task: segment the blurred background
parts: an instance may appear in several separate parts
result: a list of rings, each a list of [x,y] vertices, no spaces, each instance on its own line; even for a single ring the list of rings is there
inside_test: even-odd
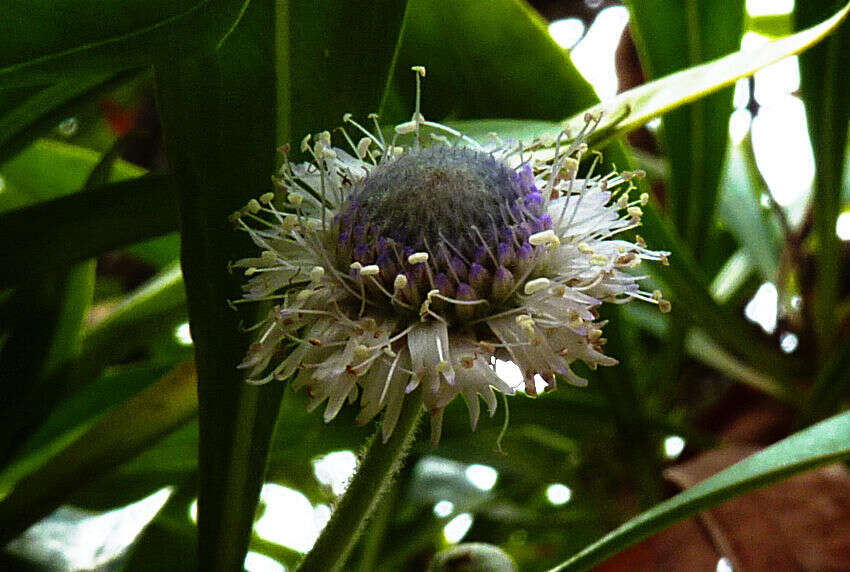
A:
[[[610,313],[609,353],[621,359],[620,367],[591,373],[589,389],[566,387],[534,399],[521,395],[509,402],[510,419],[503,439],[504,408],[470,434],[463,403],[449,407],[442,443],[433,450],[420,441],[348,563],[352,570],[426,570],[435,552],[464,541],[486,542],[502,546],[523,570],[540,570],[559,563],[623,521],[747,454],[845,406],[848,395],[843,360],[850,226],[847,169],[838,170],[841,212],[834,221],[835,255],[831,262],[839,276],[832,323],[823,326],[813,315],[819,248],[814,209],[816,157],[808,123],[815,103],[801,97],[801,60],[792,55],[696,105],[658,118],[628,135],[624,148],[634,167],[643,169],[660,208],[685,239],[718,307],[741,318],[738,349],[754,343],[751,355],[737,354],[691,319],[688,299],[674,289],[671,316],[634,303]],[[108,418],[132,428],[138,411],[128,399],[160,387],[151,384],[194,355],[178,262],[181,238],[173,232],[97,256],[92,281],[78,268],[33,288],[0,290],[0,369],[6,377],[28,375],[22,355],[43,343],[32,322],[57,318],[57,299],[68,285],[89,290],[79,383],[56,399],[22,437],[13,435],[0,477],[0,495],[62,457],[77,438]],[[197,509],[198,425],[192,387],[176,383],[167,391],[175,410],[126,456],[85,468],[85,479],[63,484],[39,506],[61,505],[6,544],[0,566],[9,570],[194,570]],[[154,77],[150,70],[121,73],[44,123],[40,139],[20,145],[0,163],[0,213],[68,195],[95,181],[118,181],[168,171]],[[316,540],[355,469],[359,449],[374,427],[354,427],[351,407],[327,425],[305,410],[306,396],[286,390],[244,569],[253,572],[291,571]],[[846,555],[850,537],[850,506],[847,474],[830,468],[796,489],[800,506],[779,505],[791,492],[769,494],[714,516],[715,533],[694,521],[676,528],[674,540],[657,540],[618,557],[607,569],[698,569],[696,562],[729,571],[739,562],[754,562],[777,547],[763,539],[776,534],[765,515],[775,511],[784,522],[822,523],[830,532],[801,529],[799,538],[783,536],[790,559],[850,566]],[[548,49],[564,51],[600,101],[679,69],[675,41],[682,35],[672,11],[652,10],[656,2],[575,1],[533,0],[554,44]],[[395,69],[428,64],[422,108],[429,119],[451,122],[484,117],[552,121],[569,115],[554,95],[549,104],[484,101],[487,96],[452,97],[466,76],[417,59],[427,53],[428,22],[410,32]],[[686,65],[759,46],[802,27],[793,0],[748,0],[728,3],[706,25],[699,52]],[[406,118],[413,102],[410,74],[397,73],[384,113],[387,122]],[[511,15],[481,8],[482,20],[496,38]],[[680,208],[701,186],[713,189],[709,205]],[[517,387],[522,384],[515,365],[500,361],[496,370]],[[4,408],[14,418],[27,402],[7,391]],[[787,545],[800,541],[821,560],[800,560]],[[549,77],[529,73],[535,89],[546,102]],[[806,506],[820,501],[832,508],[830,518],[806,513]],[[53,487],[62,474],[35,478],[32,488]],[[51,360],[41,355],[39,379],[51,379]],[[704,551],[681,560],[682,546],[705,544]],[[826,8],[804,21],[807,26],[831,15]],[[9,106],[27,94],[4,90]],[[686,213],[711,209],[707,223]],[[801,396],[817,390],[816,397],[804,403]],[[304,126],[314,132],[335,126]]]

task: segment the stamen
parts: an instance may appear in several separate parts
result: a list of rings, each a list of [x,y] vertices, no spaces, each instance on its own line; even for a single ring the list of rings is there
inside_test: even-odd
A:
[[[429,258],[429,254],[426,252],[417,252],[411,255],[407,258],[409,264],[414,265],[427,262]]]
[[[526,295],[530,295],[534,293],[547,288],[550,286],[551,282],[548,278],[542,277],[530,281],[525,284],[524,288],[524,292]]]

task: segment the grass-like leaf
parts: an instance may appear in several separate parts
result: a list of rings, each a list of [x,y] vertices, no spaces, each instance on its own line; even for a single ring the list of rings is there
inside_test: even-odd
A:
[[[572,117],[565,122],[565,126],[577,133],[585,123],[585,113],[597,114],[603,113],[602,121],[590,139],[590,143],[601,144],[605,141],[619,137],[643,125],[650,120],[676,108],[711,94],[760,69],[784,58],[801,52],[816,44],[838,28],[850,10],[850,3],[825,21],[787,37],[775,40],[756,49],[740,51],[716,60],[678,72],[629,90]]]
[[[8,542],[27,527],[56,508],[73,492],[125,462],[192,417],[197,408],[194,364],[187,362],[178,367],[149,388],[138,394],[98,421],[73,443],[38,469],[16,484],[12,490],[0,491],[0,542]]]
[[[728,121],[731,110],[732,89],[726,89],[665,114],[660,135],[671,167],[665,190],[671,216],[680,232],[700,259],[711,244],[708,239],[714,228],[712,223],[728,136]],[[745,13],[743,0],[705,0],[698,2],[669,2],[662,0],[633,0],[628,2],[635,41],[644,67],[650,79],[656,79],[734,52],[738,49]]]
[[[15,249],[5,249],[0,255],[0,286],[9,285],[56,268],[61,268],[112,249],[173,231],[178,225],[173,183],[171,177],[159,175],[140,178],[77,193],[0,215],[0,242],[15,245]]]
[[[844,413],[791,436],[742,461],[643,513],[586,548],[550,572],[573,572],[589,569],[614,555],[674,523],[687,517],[722,503],[734,497],[781,480],[794,474],[850,457],[850,413]]]

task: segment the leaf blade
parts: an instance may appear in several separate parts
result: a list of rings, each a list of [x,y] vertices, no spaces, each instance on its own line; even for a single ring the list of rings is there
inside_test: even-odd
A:
[[[850,413],[845,413],[818,424],[785,439],[744,460],[645,512],[618,528],[555,568],[550,572],[571,572],[589,569],[624,549],[680,520],[721,503],[733,497],[778,481],[788,476],[850,457]]]

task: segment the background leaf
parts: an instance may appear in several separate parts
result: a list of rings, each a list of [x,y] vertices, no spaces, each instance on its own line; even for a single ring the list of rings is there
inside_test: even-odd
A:
[[[24,85],[38,85],[88,73],[107,73],[167,60],[177,53],[188,55],[194,52],[214,49],[239,21],[247,3],[235,0],[183,0],[176,2],[165,0],[144,1],[124,0],[106,5],[92,0],[28,1],[11,0],[0,7],[0,20],[11,23],[0,42],[0,88]]]
[[[850,455],[850,412],[830,419],[798,433],[742,461],[645,512],[604,537],[552,571],[562,572],[589,569],[616,553],[685,517],[699,512],[745,492],[756,489],[794,474],[846,458]]]

